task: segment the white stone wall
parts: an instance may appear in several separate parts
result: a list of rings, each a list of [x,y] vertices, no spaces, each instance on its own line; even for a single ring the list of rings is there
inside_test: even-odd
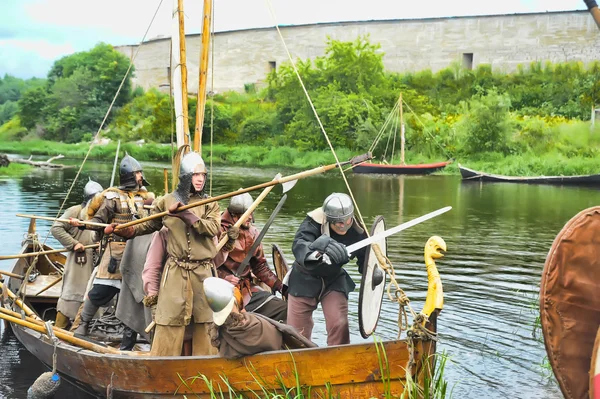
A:
[[[293,58],[305,59],[323,55],[327,36],[337,40],[354,41],[359,35],[370,34],[371,43],[381,43],[386,69],[393,71],[415,71],[429,68],[435,72],[448,66],[454,61],[462,61],[463,53],[473,53],[473,67],[482,64],[491,64],[495,70],[512,71],[520,64],[527,64],[533,61],[546,61],[559,62],[575,60],[586,62],[600,59],[600,33],[588,11],[424,19],[332,23],[294,26],[280,28]],[[242,90],[247,83],[263,84],[270,67],[269,62],[274,61],[277,66],[288,60],[284,47],[274,28],[216,32],[214,40],[214,91]],[[157,39],[144,44],[135,60],[136,75],[133,83],[146,88],[157,87],[168,91],[169,39]],[[198,85],[198,68],[201,39],[199,34],[186,37],[189,93],[196,93]],[[130,57],[135,53],[137,46],[117,46],[119,51]],[[211,90],[212,75],[209,71],[207,88]]]

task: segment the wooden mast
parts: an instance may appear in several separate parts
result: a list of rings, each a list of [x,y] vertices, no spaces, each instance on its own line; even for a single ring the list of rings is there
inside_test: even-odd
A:
[[[400,122],[401,128],[400,126],[401,136],[401,159],[400,161],[401,165],[406,165],[405,160],[405,131],[403,117],[403,106],[402,93],[400,93],[399,100],[399,106]]]
[[[177,145],[178,148],[185,144],[189,144],[188,106],[187,95],[187,77],[185,35],[183,7],[183,0],[174,0],[173,20],[172,31],[172,79],[172,90],[174,99]]]
[[[201,144],[203,126],[205,113],[206,98],[207,76],[209,58],[210,36],[210,32],[212,12],[212,0],[204,0],[202,35],[202,46],[200,55],[199,74],[199,84],[197,98],[196,120],[193,146],[193,150],[201,154]]]

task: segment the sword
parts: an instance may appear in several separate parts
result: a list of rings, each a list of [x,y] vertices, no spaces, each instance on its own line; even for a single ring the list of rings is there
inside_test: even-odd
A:
[[[351,245],[345,247],[349,255],[353,252],[364,247],[389,236],[397,233],[404,230],[437,216],[447,212],[452,209],[451,205],[446,207],[442,208],[397,226],[360,241]]]
[[[287,194],[284,194],[281,198],[279,202],[267,221],[263,227],[263,228],[251,247],[250,250],[244,259],[240,264],[238,268],[234,273],[235,277],[239,277],[240,273],[242,273],[248,264],[265,235],[276,216],[282,207],[287,198]]]

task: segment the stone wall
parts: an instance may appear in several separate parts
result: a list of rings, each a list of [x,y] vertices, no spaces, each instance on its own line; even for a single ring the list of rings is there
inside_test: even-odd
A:
[[[323,55],[327,36],[337,40],[350,41],[369,33],[371,42],[381,44],[386,68],[392,71],[415,71],[429,68],[435,72],[458,60],[466,65],[490,64],[495,70],[512,71],[520,64],[527,64],[533,61],[546,61],[559,62],[576,60],[586,62],[600,59],[600,33],[588,11],[564,12],[403,20],[328,23],[282,27],[282,34],[293,57],[303,59]],[[242,90],[247,83],[263,84],[267,74],[271,69],[288,60],[284,47],[274,28],[219,32],[215,34],[214,75],[214,91]],[[136,72],[135,83],[145,88],[157,87],[167,92],[169,84],[169,39],[157,39],[144,43],[135,61]],[[189,93],[196,93],[198,85],[198,69],[201,35],[190,35],[186,37]],[[130,57],[135,53],[137,46],[120,46],[116,49]],[[211,90],[212,75],[209,71],[207,88]]]

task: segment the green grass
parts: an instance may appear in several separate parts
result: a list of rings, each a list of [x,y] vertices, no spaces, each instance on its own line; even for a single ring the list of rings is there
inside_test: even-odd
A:
[[[7,177],[21,176],[28,173],[33,167],[29,165],[23,164],[11,163],[6,167],[0,167],[0,176],[9,176]]]

